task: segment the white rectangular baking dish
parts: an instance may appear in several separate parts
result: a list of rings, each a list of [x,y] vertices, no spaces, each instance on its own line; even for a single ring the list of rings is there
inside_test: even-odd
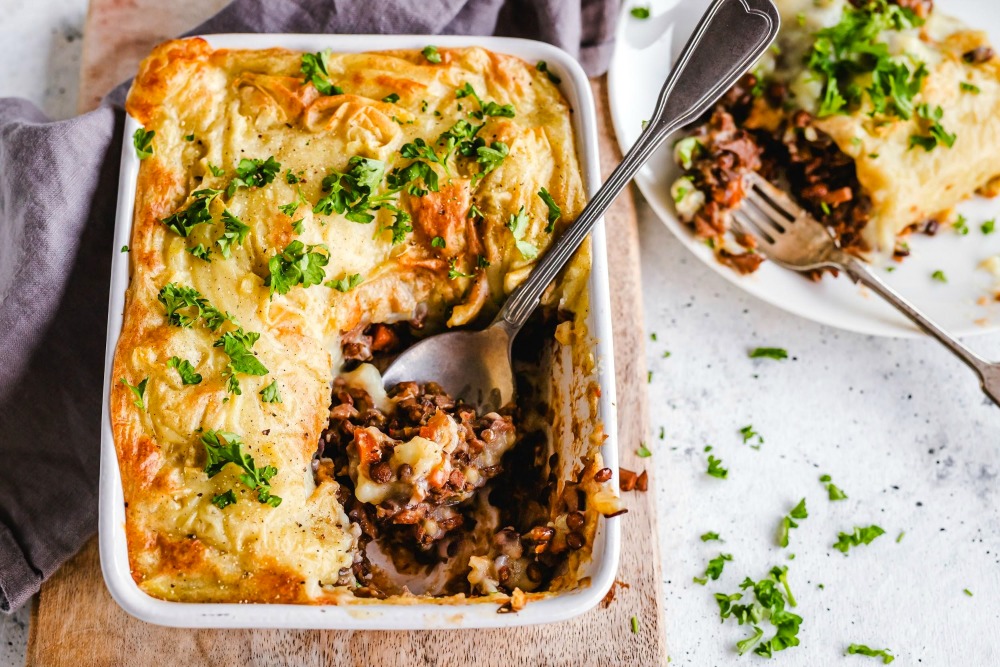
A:
[[[127,116],[124,131],[113,256],[102,417],[102,443],[99,512],[99,541],[103,576],[113,598],[127,612],[143,621],[175,627],[222,628],[366,629],[393,630],[504,627],[563,621],[593,608],[608,591],[618,570],[621,518],[601,519],[590,562],[582,576],[590,576],[590,585],[530,603],[518,613],[499,614],[495,603],[470,603],[462,605],[372,603],[353,605],[325,605],[178,603],[153,598],[138,588],[131,576],[126,541],[123,491],[109,416],[112,362],[122,326],[125,291],[129,281],[129,256],[118,251],[130,242],[138,164],[131,138],[139,123]],[[454,36],[226,34],[204,36],[213,47],[251,49],[282,47],[294,50],[356,52],[395,49],[420,49],[429,44],[450,47],[477,46],[520,57],[532,63],[543,60],[562,81],[560,87],[574,112],[572,117],[579,158],[590,197],[601,185],[594,104],[588,80],[580,65],[566,52],[547,43],[511,38]],[[605,465],[615,471],[612,483],[617,485],[618,456],[612,336],[605,234],[602,222],[592,232],[592,268],[589,284],[591,307],[589,325],[598,361],[599,415],[608,436],[602,449]]]

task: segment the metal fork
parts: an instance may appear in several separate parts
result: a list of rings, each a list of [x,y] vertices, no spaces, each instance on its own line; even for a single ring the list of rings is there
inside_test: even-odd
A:
[[[1000,406],[1000,364],[987,362],[919,311],[916,307],[879,278],[864,262],[842,250],[831,232],[794,201],[791,197],[755,173],[745,175],[746,197],[741,207],[733,212],[734,229],[756,239],[763,254],[779,265],[798,272],[808,272],[820,269],[837,269],[843,271],[855,281],[869,287],[909,318],[923,330],[937,339],[978,374],[983,391]]]

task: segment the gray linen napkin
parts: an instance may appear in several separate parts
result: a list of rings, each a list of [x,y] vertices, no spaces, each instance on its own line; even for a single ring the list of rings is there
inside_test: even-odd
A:
[[[112,239],[123,116],[122,105],[128,87],[124,84],[109,95],[101,109],[70,120],[52,123],[28,101],[10,98],[0,99],[0,611],[11,612],[25,602],[55,570],[95,532],[104,352]],[[578,57],[589,75],[601,74],[607,65],[620,0],[237,0],[190,34],[229,32],[378,33],[501,35],[540,39],[558,45]]]

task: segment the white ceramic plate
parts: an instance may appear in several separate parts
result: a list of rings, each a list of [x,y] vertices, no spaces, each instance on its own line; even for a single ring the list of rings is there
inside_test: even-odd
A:
[[[371,603],[338,605],[187,603],[158,600],[141,591],[131,577],[125,531],[124,499],[108,408],[113,357],[122,325],[125,290],[129,280],[129,258],[116,250],[130,242],[138,165],[131,138],[139,123],[127,116],[125,125],[115,230],[104,385],[99,520],[99,542],[103,576],[113,598],[127,612],[144,621],[175,627],[222,628],[370,629],[395,630],[506,627],[563,621],[593,608],[604,597],[618,572],[621,518],[600,520],[590,563],[586,565],[582,576],[590,576],[590,585],[531,603],[518,613],[497,614],[497,604],[484,602],[461,605]],[[574,111],[573,126],[586,187],[591,196],[601,186],[595,109],[588,79],[579,64],[565,50],[540,42],[513,38],[403,35],[274,35],[227,34],[204,37],[213,47],[257,49],[280,47],[303,51],[331,50],[349,52],[423,48],[430,43],[446,47],[477,46],[520,57],[532,63],[542,60],[562,79],[561,90]],[[598,360],[597,379],[602,391],[597,412],[608,436],[601,449],[605,464],[614,471],[616,485],[618,467],[614,368],[604,225],[598,223],[592,234],[592,269],[589,283],[591,311],[588,323],[594,338],[594,353]]]
[[[716,261],[710,249],[694,238],[690,230],[678,221],[668,188],[678,174],[668,141],[636,178],[636,183],[655,212],[670,229],[694,254],[732,283],[763,300],[788,311],[823,324],[870,335],[905,337],[921,335],[914,325],[879,298],[845,278],[827,277],[817,284],[767,262],[754,275],[742,276]],[[970,233],[963,237],[944,227],[935,237],[914,234],[909,242],[913,254],[902,263],[886,262],[897,267],[892,273],[881,272],[889,283],[949,330],[959,335],[973,335],[1000,329],[1000,304],[991,299],[997,280],[978,266],[984,259],[1000,253],[1000,221],[994,234],[985,237],[978,228],[983,221],[1000,216],[1000,200],[972,199],[958,208],[969,220]],[[642,121],[648,118],[668,71],[706,8],[710,0],[630,0],[625,4],[617,32],[617,43],[609,74],[610,103],[615,130],[623,152],[630,148],[640,134]],[[990,33],[994,44],[1000,44],[1000,3],[981,0],[938,0],[934,11],[946,12]],[[631,17],[628,10],[637,4],[650,7],[650,19],[640,20]],[[932,274],[940,269],[947,277],[947,285],[932,279]],[[987,296],[986,305],[977,303]]]

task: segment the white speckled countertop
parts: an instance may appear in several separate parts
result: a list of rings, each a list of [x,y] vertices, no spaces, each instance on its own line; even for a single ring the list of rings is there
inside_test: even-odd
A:
[[[803,621],[800,646],[776,655],[777,664],[789,666],[875,665],[871,658],[841,657],[850,642],[891,648],[902,665],[987,667],[1000,664],[1000,411],[987,403],[970,372],[935,343],[870,338],[822,327],[770,307],[742,293],[690,256],[640,201],[645,314],[648,331],[647,352],[650,376],[650,464],[656,466],[661,548],[665,580],[667,641],[673,665],[700,667],[757,663],[758,656],[737,657],[731,646],[750,632],[730,621],[721,626],[712,592],[735,593],[744,577],[762,578],[773,565],[786,565]],[[0,95],[28,97],[54,117],[65,118],[75,111],[82,27],[87,0],[0,1]],[[0,617],[0,666],[23,664],[28,612],[24,609],[10,617]],[[844,556],[831,548],[839,532],[874,523],[887,530],[883,537]],[[780,519],[804,496],[810,513],[791,534],[789,549],[778,549],[774,536]],[[719,552],[733,555],[720,580],[703,587],[691,582]],[[757,346],[786,347],[792,357],[787,361],[749,360],[747,352]],[[705,475],[707,444],[730,472],[722,481]],[[826,472],[848,494],[848,500],[831,503],[818,477]],[[972,344],[984,355],[1000,359],[1000,335],[977,338]],[[766,440],[757,451],[742,443],[739,429],[751,424]],[[700,542],[700,534],[718,531],[725,542]]]

